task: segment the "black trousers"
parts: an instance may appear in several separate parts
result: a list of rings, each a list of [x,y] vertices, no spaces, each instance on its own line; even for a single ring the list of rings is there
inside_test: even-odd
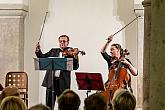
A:
[[[50,110],[54,110],[56,98],[57,95],[57,97],[61,95],[62,92],[60,91],[59,84],[59,78],[55,77],[53,78],[53,82],[54,82],[52,87],[50,88],[46,88],[46,105],[52,109]]]

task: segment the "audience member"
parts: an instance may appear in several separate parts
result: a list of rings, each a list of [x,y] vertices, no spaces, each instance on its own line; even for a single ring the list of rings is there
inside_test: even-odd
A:
[[[78,94],[73,91],[69,89],[66,90],[59,96],[58,101],[58,110],[78,110],[81,102],[79,97]]]
[[[28,110],[49,110],[51,109],[47,106],[42,104],[39,104],[35,105],[29,108]]]
[[[13,86],[9,86],[5,87],[2,91],[0,98],[0,103],[2,100],[3,99],[8,96],[18,96],[19,98],[20,94],[19,89],[17,87]]]
[[[112,104],[113,110],[135,110],[136,104],[136,100],[134,95],[127,90],[125,89],[120,89],[116,91],[112,100]]]
[[[84,110],[107,110],[107,105],[106,101],[105,101],[103,96],[99,93],[95,93],[91,95],[84,100]]]
[[[2,101],[0,105],[0,110],[27,110],[27,106],[26,105],[22,99],[16,96],[9,96],[5,97]]]

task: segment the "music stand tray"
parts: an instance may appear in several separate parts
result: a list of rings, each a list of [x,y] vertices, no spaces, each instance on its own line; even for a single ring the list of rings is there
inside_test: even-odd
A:
[[[101,73],[94,73],[80,72],[75,72],[76,76],[76,80],[78,85],[78,89],[81,90],[88,90],[86,91],[93,90],[104,91],[105,90],[104,87],[102,78]],[[87,96],[88,98],[88,93]]]
[[[65,58],[53,57],[50,57],[46,58],[34,58],[34,62],[35,70],[65,70],[72,71],[73,69],[73,58]]]

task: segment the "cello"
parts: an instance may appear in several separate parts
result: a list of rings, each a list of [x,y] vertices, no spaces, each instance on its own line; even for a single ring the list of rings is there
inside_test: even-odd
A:
[[[105,86],[106,90],[103,92],[102,93],[103,97],[104,97],[106,102],[108,103],[110,107],[112,107],[111,104],[112,99],[115,92],[117,90],[120,88],[127,89],[127,85],[131,79],[131,78],[128,72],[127,71],[126,65],[122,62],[125,57],[125,55],[129,55],[130,54],[127,49],[125,49],[122,54],[119,60],[115,60],[115,58],[112,62],[112,65],[110,69],[109,68],[108,80]]]

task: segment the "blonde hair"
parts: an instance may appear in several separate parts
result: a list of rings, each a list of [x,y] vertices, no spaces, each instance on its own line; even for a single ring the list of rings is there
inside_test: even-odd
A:
[[[9,96],[5,98],[4,98],[1,103],[0,106],[0,110],[27,110],[27,107],[22,99],[16,96]]]
[[[52,110],[47,106],[42,104],[38,104],[36,105],[35,105],[29,108],[28,110]]]
[[[127,90],[125,89],[120,89],[116,91],[112,100],[112,104],[113,110],[135,110],[136,104],[136,99],[134,95]]]

